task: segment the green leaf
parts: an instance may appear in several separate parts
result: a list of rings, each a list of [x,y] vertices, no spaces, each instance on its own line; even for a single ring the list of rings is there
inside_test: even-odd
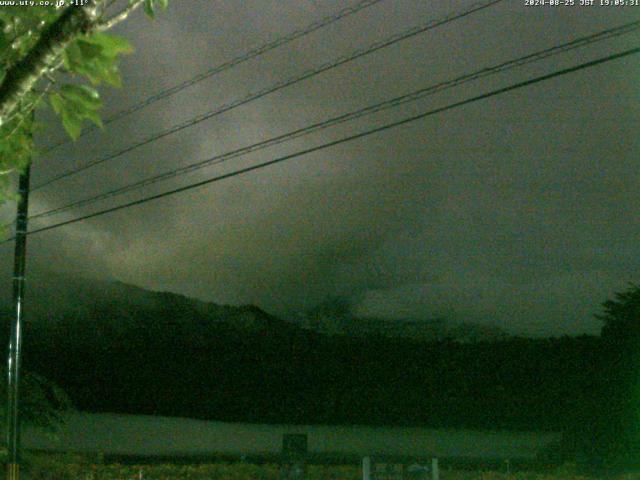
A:
[[[88,111],[82,116],[85,118],[91,121],[97,126],[102,129],[104,128],[104,125],[101,118],[98,113],[94,110],[95,111]]]
[[[99,33],[77,40],[67,47],[63,58],[68,71],[86,76],[95,86],[103,81],[114,86],[121,86],[121,81],[117,69],[117,61],[120,54],[130,53],[133,49],[126,39],[116,36]]]
[[[62,112],[65,110],[64,101],[60,94],[54,92],[49,95],[49,99],[52,106],[54,110],[58,115],[62,115]]]
[[[156,0],[159,6],[164,10],[166,10],[168,6],[168,0]]]
[[[129,42],[125,38],[113,35],[102,33],[97,33],[90,36],[84,37],[82,41],[101,47],[103,56],[109,57],[113,58],[120,54],[127,54],[133,52],[133,48]]]
[[[98,92],[94,88],[84,85],[78,85],[64,84],[60,90],[62,95],[72,101],[79,103],[87,109],[90,110],[95,110],[102,107],[102,103]]]
[[[145,0],[144,3],[143,7],[146,14],[151,18],[155,18],[155,14],[154,9],[155,5],[154,4],[154,0]]]
[[[74,67],[82,64],[83,59],[83,55],[77,41],[69,44],[63,53],[63,59],[65,68],[69,70],[74,71]]]
[[[89,60],[97,57],[101,55],[103,51],[103,47],[97,43],[89,42],[85,40],[80,39],[77,41],[77,45],[81,54],[84,59]]]
[[[50,95],[50,101],[54,109],[61,117],[63,125],[71,138],[75,140],[80,136],[83,120],[89,120],[101,128],[103,128],[103,123],[97,111],[102,105],[97,91],[89,86],[83,85],[72,85],[68,84],[61,87],[60,92],[55,92]]]
[[[115,59],[102,56],[95,58],[89,61],[77,62],[73,57],[73,49],[69,56],[69,70],[75,73],[81,74],[85,76],[95,85],[101,83],[105,74],[115,66]]]
[[[120,73],[116,65],[109,69],[103,72],[103,80],[108,84],[116,88],[122,88],[122,81]]]
[[[82,127],[81,128],[82,119],[72,112],[65,110],[62,115],[62,122],[65,129],[72,139],[75,140],[80,136]]]

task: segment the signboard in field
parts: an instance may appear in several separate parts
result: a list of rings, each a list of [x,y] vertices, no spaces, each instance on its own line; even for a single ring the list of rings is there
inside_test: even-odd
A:
[[[380,463],[375,463],[373,470],[372,480],[403,480],[404,476],[404,468],[402,464]]]

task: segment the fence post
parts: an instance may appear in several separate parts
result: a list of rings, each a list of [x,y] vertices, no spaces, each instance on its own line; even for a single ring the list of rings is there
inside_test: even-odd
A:
[[[432,480],[439,480],[439,473],[438,460],[437,458],[433,458],[432,461]]]
[[[371,458],[367,456],[363,458],[362,463],[363,480],[371,480]]]

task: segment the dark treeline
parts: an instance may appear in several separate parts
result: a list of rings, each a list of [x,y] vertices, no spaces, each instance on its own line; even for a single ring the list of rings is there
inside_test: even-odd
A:
[[[327,336],[275,318],[257,308],[210,306],[171,294],[156,294],[156,301],[126,306],[99,300],[88,309],[65,310],[27,323],[24,346],[24,368],[42,375],[62,386],[79,409],[87,411],[180,416],[213,420],[245,422],[404,425],[455,428],[566,431],[567,448],[587,457],[606,455],[612,437],[619,437],[632,404],[627,385],[633,384],[633,335],[624,327],[609,320],[602,337],[586,336],[545,339],[511,338],[493,342],[461,343],[449,340],[433,342],[375,337]],[[612,413],[621,419],[616,425]]]
[[[393,424],[499,429],[558,430],[564,427],[585,394],[592,388],[602,344],[597,337],[546,339],[513,338],[508,341],[467,344],[445,341],[434,343],[376,337],[327,336],[306,330],[247,306],[225,322],[191,310],[185,300],[162,303],[156,308],[145,307],[125,313],[108,305],[96,306],[89,319],[85,312],[30,323],[25,334],[25,367],[61,384],[81,410],[171,415],[234,421]]]

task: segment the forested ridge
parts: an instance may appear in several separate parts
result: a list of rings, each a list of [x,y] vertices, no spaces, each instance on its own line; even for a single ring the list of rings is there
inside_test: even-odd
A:
[[[537,339],[514,337],[468,344],[449,339],[430,342],[408,338],[387,338],[381,335],[352,336],[323,334],[283,320],[252,306],[234,307],[205,303],[169,293],[154,293],[122,285],[82,303],[82,292],[76,292],[76,303],[34,309],[25,330],[24,366],[58,383],[66,390],[80,410],[169,415],[232,421],[414,425],[492,429],[538,430],[560,430],[570,422],[584,398],[593,395],[595,372],[605,344],[598,337],[590,336]]]

